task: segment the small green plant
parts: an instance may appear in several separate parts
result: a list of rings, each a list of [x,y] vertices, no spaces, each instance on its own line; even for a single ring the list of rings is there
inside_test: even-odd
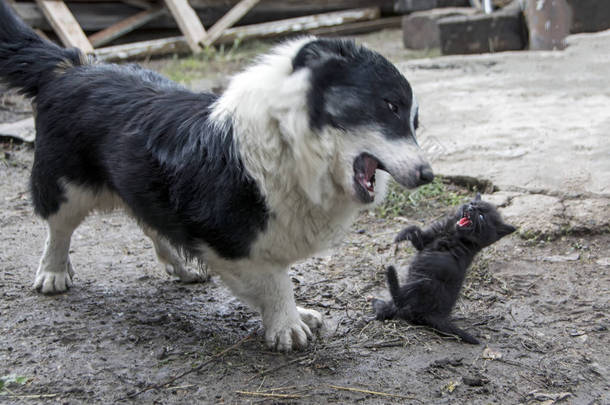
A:
[[[26,384],[29,379],[28,377],[15,375],[14,374],[10,374],[10,375],[1,376],[0,379],[0,395],[4,394],[7,389],[6,387],[11,384],[15,384],[22,385]]]
[[[377,208],[378,215],[384,218],[390,218],[398,216],[407,216],[411,213],[423,209],[446,208],[456,206],[463,203],[471,197],[466,191],[458,191],[450,189],[443,181],[442,177],[437,176],[432,183],[420,187],[414,190],[406,190],[394,181],[390,181],[386,198],[383,204]]]

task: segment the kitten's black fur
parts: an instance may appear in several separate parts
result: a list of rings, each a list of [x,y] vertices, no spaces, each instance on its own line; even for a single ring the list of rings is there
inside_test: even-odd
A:
[[[406,284],[400,286],[395,268],[391,265],[387,269],[387,281],[393,302],[374,299],[373,304],[378,320],[383,320],[398,317],[415,324],[429,326],[440,332],[458,336],[467,343],[478,344],[478,340],[466,332],[453,325],[449,317],[451,311],[457,300],[467,269],[479,251],[516,230],[514,226],[504,223],[495,206],[482,200],[479,193],[475,199],[459,208],[455,214],[432,224],[423,230],[416,226],[408,226],[398,234],[395,241],[410,240],[414,247],[419,251],[411,263]]]

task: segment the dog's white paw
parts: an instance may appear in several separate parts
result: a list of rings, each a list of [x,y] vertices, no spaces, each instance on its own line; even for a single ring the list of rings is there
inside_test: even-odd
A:
[[[306,323],[310,330],[314,332],[319,329],[323,326],[323,318],[321,314],[317,311],[309,309],[304,308],[297,306],[297,310],[300,316],[302,321]]]
[[[267,346],[273,350],[285,352],[295,349],[301,349],[307,347],[309,340],[313,338],[312,332],[306,323],[301,320],[299,316],[292,318],[287,318],[273,324],[266,330],[265,337]]]
[[[37,273],[33,287],[38,291],[44,294],[55,294],[67,291],[72,285],[72,280],[71,275],[68,270],[59,272],[55,272],[39,269]],[[73,275],[73,270],[71,272]]]
[[[207,267],[205,266],[195,269],[188,267],[179,262],[175,262],[173,263],[166,263],[164,267],[168,275],[178,278],[181,282],[186,283],[199,283],[206,282],[209,278]]]
[[[287,317],[272,324],[267,330],[265,336],[267,344],[271,349],[284,352],[307,347],[309,341],[313,339],[313,333],[323,326],[322,316],[318,311],[297,307],[297,315],[293,318]]]

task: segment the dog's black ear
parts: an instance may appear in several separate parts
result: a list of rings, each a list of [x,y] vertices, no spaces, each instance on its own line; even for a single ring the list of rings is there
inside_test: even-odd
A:
[[[503,223],[499,225],[497,229],[497,233],[500,238],[505,236],[516,231],[516,227],[512,225],[504,223]]]
[[[293,70],[297,70],[304,67],[315,69],[324,65],[328,62],[332,62],[345,61],[347,56],[355,52],[356,46],[352,41],[342,40],[319,39],[308,43],[301,48],[293,60]]]
[[[478,191],[474,199],[475,202],[480,202],[481,200],[481,195]]]

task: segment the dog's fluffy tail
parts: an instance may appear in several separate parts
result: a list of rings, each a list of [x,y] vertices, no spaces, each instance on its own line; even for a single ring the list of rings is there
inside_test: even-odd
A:
[[[78,49],[65,49],[41,38],[17,16],[4,0],[0,0],[0,80],[12,88],[16,88],[29,97],[34,97],[38,94],[41,87],[63,69],[84,64],[86,59]]]

